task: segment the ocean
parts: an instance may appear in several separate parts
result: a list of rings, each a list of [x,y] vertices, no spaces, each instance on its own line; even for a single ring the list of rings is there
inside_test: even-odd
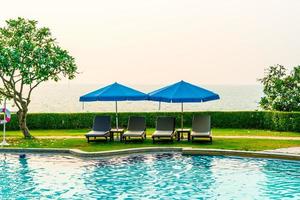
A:
[[[80,96],[104,86],[102,85],[80,84],[65,84],[58,83],[52,84],[43,85],[35,90],[33,93],[32,100],[29,106],[29,112],[56,112],[115,112],[115,102],[96,102],[84,103],[84,109],[82,104],[79,100]],[[261,86],[257,85],[202,85],[202,87],[213,91],[219,94],[221,99],[214,101],[202,103],[184,103],[184,111],[245,111],[258,110],[259,108],[258,102],[263,94]],[[158,102],[146,101],[127,101],[118,103],[118,110],[121,112],[129,112],[133,111],[140,112],[153,112],[158,111]],[[128,85],[146,93],[147,93],[163,86],[164,85]],[[161,111],[180,111],[181,108],[180,104],[174,103],[161,103]],[[11,102],[7,105],[12,111],[16,111],[16,107]]]

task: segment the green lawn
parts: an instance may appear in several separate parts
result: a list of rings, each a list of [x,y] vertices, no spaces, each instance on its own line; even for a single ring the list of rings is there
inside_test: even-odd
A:
[[[226,138],[214,138],[213,145],[205,141],[201,141],[192,143],[187,141],[176,142],[172,143],[164,143],[152,144],[150,137],[154,130],[155,129],[148,129],[147,131],[148,139],[143,143],[137,141],[124,144],[116,141],[114,142],[105,142],[103,141],[87,143],[84,138],[52,139],[23,139],[22,134],[18,131],[7,131],[8,141],[11,145],[10,147],[35,148],[74,148],[86,151],[99,151],[123,149],[129,148],[161,146],[166,147],[183,147],[206,148],[231,149],[240,150],[267,150],[281,148],[300,146],[300,140],[286,140],[282,139],[278,140],[267,139],[243,138],[236,138],[232,139]],[[233,129],[213,129],[213,135],[218,136],[259,136],[292,137],[300,137],[300,133],[290,132],[284,132],[261,130]],[[82,136],[89,130],[85,129],[81,129],[79,130],[32,130],[31,132],[33,136]]]
[[[29,140],[17,138],[11,138],[7,141],[12,145],[9,147],[35,148],[73,148],[80,149],[86,151],[98,151],[111,150],[131,148],[142,147],[151,147],[155,146],[172,147],[183,147],[206,148],[231,149],[240,150],[267,150],[272,149],[289,147],[300,146],[300,140],[282,140],[260,139],[227,139],[215,138],[212,145],[208,142],[204,141],[198,141],[193,143],[185,141],[171,143],[163,142],[153,144],[149,138],[143,143],[136,141],[131,142],[126,144],[119,142],[105,142],[103,141],[87,143],[85,139],[35,139]]]
[[[57,130],[30,130],[30,132],[32,135],[33,136],[83,136],[87,131],[88,133],[88,129],[63,129],[59,130],[59,129]],[[9,137],[23,137],[22,133],[19,131],[7,131],[6,134]]]
[[[213,135],[218,136],[269,136],[296,137],[300,137],[300,133],[294,132],[287,132],[271,131],[267,130],[245,129],[213,129]],[[90,131],[87,129],[72,129],[68,130],[31,130],[31,134],[34,136],[83,136],[86,132]],[[22,137],[22,135],[20,131],[7,131],[7,136],[18,137]],[[147,135],[150,135],[149,136],[153,133],[154,129],[152,127],[151,129],[147,129]]]

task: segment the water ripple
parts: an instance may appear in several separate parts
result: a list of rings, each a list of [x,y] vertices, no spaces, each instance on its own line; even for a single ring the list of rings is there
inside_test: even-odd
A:
[[[246,158],[215,156],[183,156],[179,154],[172,154],[161,153],[157,154],[134,155],[92,160],[50,155],[29,155],[24,159],[20,159],[16,154],[0,154],[0,193],[1,199],[300,199],[300,162],[292,161]]]

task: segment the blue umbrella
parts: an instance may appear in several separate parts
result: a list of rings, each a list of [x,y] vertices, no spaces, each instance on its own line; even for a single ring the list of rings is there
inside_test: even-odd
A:
[[[148,95],[139,91],[136,90],[120,84],[116,82],[112,84],[94,91],[84,95],[80,97],[79,101],[82,102],[103,101],[115,101],[116,113],[116,127],[118,130],[118,107],[117,102],[120,101],[129,101],[129,100],[133,101],[142,100],[146,100],[148,97]]]
[[[177,103],[181,103],[181,109],[182,113],[181,120],[181,128],[183,128],[183,103],[191,102],[203,102],[220,99],[219,95],[213,92],[200,87],[189,83],[184,81],[181,81],[176,83],[162,88],[149,93],[149,100],[157,101],[162,102]]]

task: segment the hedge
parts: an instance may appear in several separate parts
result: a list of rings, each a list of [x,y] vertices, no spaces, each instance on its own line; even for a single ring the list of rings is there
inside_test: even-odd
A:
[[[236,111],[232,112],[184,112],[184,126],[191,127],[192,119],[193,115],[211,115],[212,121],[212,127],[221,128],[235,128],[258,129],[263,129],[283,131],[291,131],[300,132],[300,112],[279,112],[257,111]],[[92,122],[95,115],[110,115],[112,118],[112,126],[115,126],[115,113],[29,113],[27,119],[27,124],[30,129],[74,129],[89,128],[92,126]],[[127,121],[129,116],[145,116],[147,121],[147,128],[155,127],[155,123],[157,116],[176,116],[176,124],[178,128],[180,125],[181,113],[175,112],[147,112],[142,113],[119,113],[119,127],[127,127]],[[17,118],[15,114],[12,114],[12,118],[11,122],[7,124],[7,130],[18,130]]]

